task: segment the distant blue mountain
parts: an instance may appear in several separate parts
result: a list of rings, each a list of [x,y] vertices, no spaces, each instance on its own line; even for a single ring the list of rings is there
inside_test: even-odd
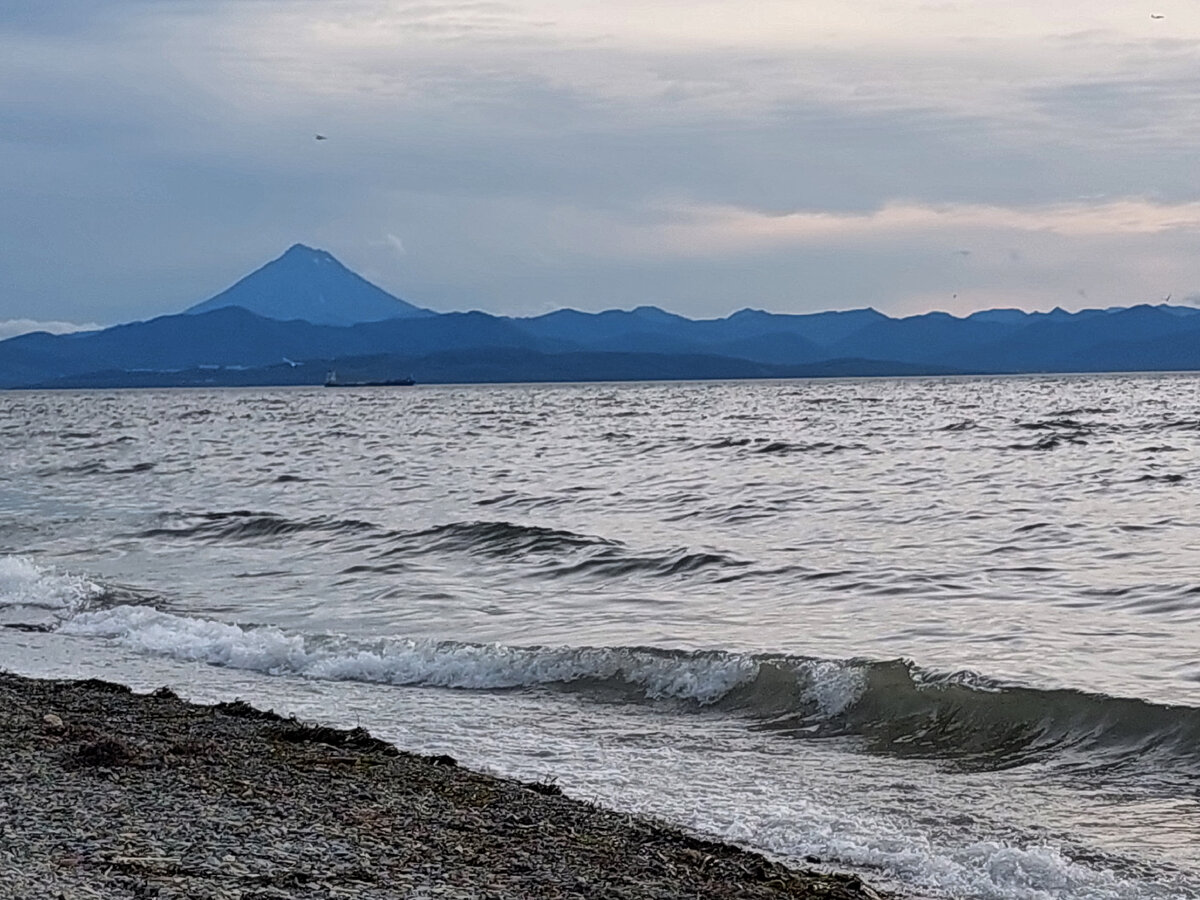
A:
[[[532,337],[504,319],[477,312],[388,320],[345,327],[319,325],[298,320],[282,321],[265,318],[240,307],[222,307],[206,313],[186,313],[118,326],[96,332],[53,335],[44,332],[22,335],[0,343],[0,388],[44,383],[93,372],[118,370],[175,372],[197,367],[251,368],[267,366],[289,360],[331,359],[385,353],[417,357],[440,351],[516,348],[548,353],[576,348],[572,345]]]
[[[303,320],[314,324],[346,326],[395,318],[409,318],[435,315],[430,311],[419,308],[389,294],[345,267],[328,252],[296,244],[278,258],[268,263],[219,294],[188,309],[188,313],[199,314],[227,307],[242,307],[262,317],[279,320]]]
[[[743,309],[726,318],[699,323],[712,331],[718,331],[729,339],[750,338],[783,333],[797,335],[825,348],[847,339],[873,325],[890,319],[872,308],[841,311],[831,311],[807,314],[779,314],[751,309]]]
[[[482,312],[436,314],[405,303],[350,272],[327,253],[298,245],[223,293],[182,313],[91,332],[60,335],[32,333],[0,342],[0,388],[39,386],[80,387],[221,384],[315,384],[329,367],[354,380],[383,380],[411,375],[424,382],[730,378],[1150,370],[1200,370],[1200,309],[1167,305],[1029,313],[1014,309],[985,310],[962,318],[939,312],[894,319],[871,308],[790,316],[746,308],[721,319],[692,320],[651,306],[591,313],[567,309],[529,318],[496,317]]]
[[[746,309],[722,319],[691,320],[648,305],[630,311],[616,310],[588,313],[567,309],[532,318],[510,320],[525,330],[540,337],[568,341],[586,349],[619,352],[631,351],[712,354],[763,362],[789,364],[829,359],[828,345],[880,321],[892,321],[874,310],[838,311],[804,315],[781,315]]]
[[[588,313],[570,309],[562,309],[536,317],[513,320],[530,333],[567,341],[588,343],[626,340],[631,335],[679,335],[694,321],[651,306],[642,306],[631,311],[609,310],[597,313]]]
[[[1087,310],[1074,314],[1030,316],[1030,324],[993,343],[975,347],[970,356],[977,364],[999,371],[1099,371],[1117,369],[1175,369],[1183,358],[1176,352],[1163,354],[1171,339],[1200,328],[1200,318],[1195,317],[1195,310],[1159,306],[1140,305],[1108,310]],[[1124,347],[1135,344],[1145,349],[1132,355]],[[962,362],[966,354],[961,351],[953,356]],[[1182,365],[1187,369],[1200,364],[1199,358],[1195,363]],[[1200,351],[1199,342],[1194,349]]]

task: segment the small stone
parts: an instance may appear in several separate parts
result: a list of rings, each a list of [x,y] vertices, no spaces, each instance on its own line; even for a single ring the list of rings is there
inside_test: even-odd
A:
[[[56,714],[52,713],[48,713],[43,716],[43,723],[51,730],[60,731],[65,729],[65,725],[62,719]]]

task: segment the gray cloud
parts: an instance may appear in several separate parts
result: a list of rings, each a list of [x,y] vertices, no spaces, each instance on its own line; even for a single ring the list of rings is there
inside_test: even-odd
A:
[[[833,40],[794,46],[654,42],[552,22],[546,9],[518,4],[278,0],[118,0],[110,4],[0,5],[0,184],[9,214],[0,218],[1,316],[113,321],[168,312],[210,295],[297,240],[320,245],[414,302],[439,308],[533,311],[564,303],[591,308],[655,301],[681,312],[715,316],[748,304],[795,310],[860,305],[910,310],[949,297],[1070,305],[1079,293],[1134,301],[1141,290],[1185,296],[1200,277],[1186,235],[1047,237],[1035,228],[980,230],[971,245],[952,230],[825,241],[820,247],[773,243],[698,256],[631,251],[629,237],[678,224],[682,209],[718,206],[771,215],[870,213],[898,202],[1015,208],[1147,198],[1170,206],[1200,198],[1191,149],[1200,136],[1189,40],[1133,39],[1104,29],[1008,44],[977,40],[946,43],[945,49]]]

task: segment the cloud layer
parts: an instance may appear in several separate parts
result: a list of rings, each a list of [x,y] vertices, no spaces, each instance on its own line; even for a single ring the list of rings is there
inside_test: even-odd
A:
[[[296,240],[325,247],[381,285],[423,306],[525,313],[563,305],[594,309],[651,302],[692,315],[720,315],[747,304],[784,311],[866,305],[890,312],[997,305],[1106,305],[1193,294],[1200,286],[1200,179],[1192,157],[1200,136],[1200,15],[1181,0],[1159,3],[1160,21],[1122,4],[867,2],[849,5],[784,2],[594,3],[339,0],[130,0],[33,6],[0,1],[0,186],[11,214],[1,217],[0,316],[111,321],[170,312],[216,292]]]

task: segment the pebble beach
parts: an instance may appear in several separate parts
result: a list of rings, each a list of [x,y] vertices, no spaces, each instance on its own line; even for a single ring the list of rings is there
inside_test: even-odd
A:
[[[529,784],[465,770],[451,757],[407,754],[359,729],[344,730],[308,725],[238,701],[207,706],[188,704],[166,688],[147,695],[103,681],[48,681],[0,673],[0,896],[7,898],[388,898],[823,898],[827,900],[875,900],[887,896],[868,887],[857,876],[791,869],[751,852],[693,836],[653,820],[624,815],[566,797],[550,782]]]

